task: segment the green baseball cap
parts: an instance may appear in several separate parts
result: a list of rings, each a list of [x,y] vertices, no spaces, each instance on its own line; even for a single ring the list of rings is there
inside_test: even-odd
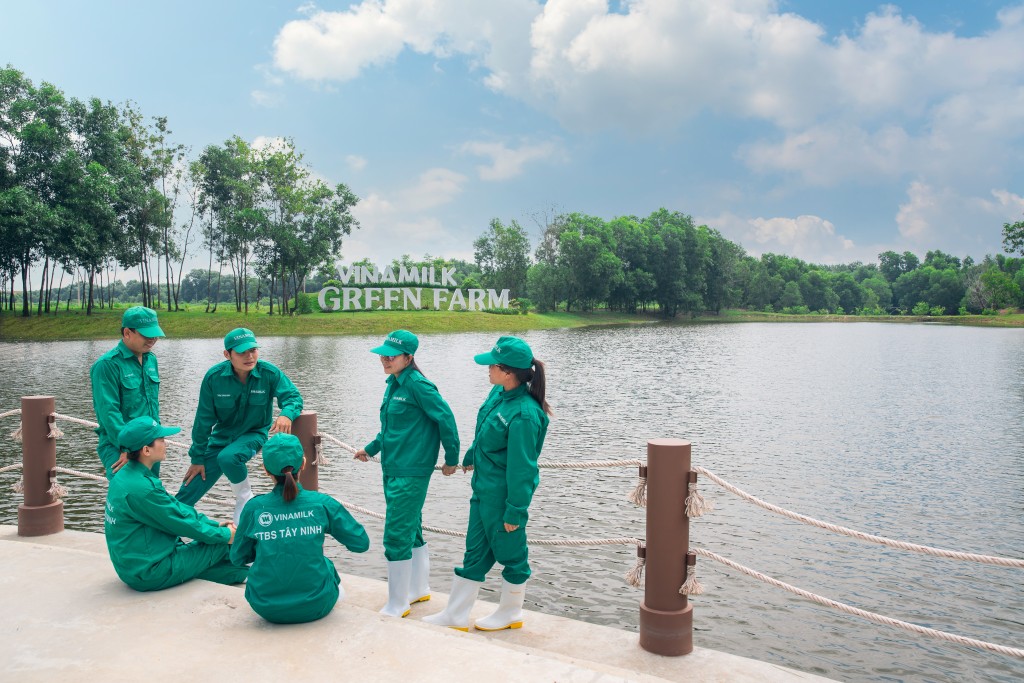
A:
[[[164,427],[151,417],[141,416],[130,420],[119,433],[117,440],[120,448],[127,452],[133,452],[151,444],[157,439],[176,434],[181,431],[181,427]]]
[[[474,356],[474,361],[481,365],[502,365],[519,369],[526,369],[532,366],[533,358],[533,352],[524,340],[512,336],[501,336],[489,353],[485,353]]]
[[[128,309],[123,313],[121,326],[124,328],[132,329],[144,336],[152,338],[161,337],[166,337],[164,332],[158,325],[156,310],[140,306],[136,306]]]
[[[291,466],[296,475],[302,467],[304,454],[300,439],[292,434],[280,433],[274,435],[263,445],[262,452],[263,464],[267,471],[276,476],[281,475],[284,469]]]
[[[233,350],[238,353],[243,353],[253,348],[259,348],[255,335],[251,330],[244,328],[236,328],[228,333],[224,339],[224,346],[225,350],[229,351]]]
[[[370,350],[371,353],[388,356],[394,356],[404,354],[414,354],[418,348],[418,338],[411,332],[404,330],[396,330],[389,333],[382,344]]]

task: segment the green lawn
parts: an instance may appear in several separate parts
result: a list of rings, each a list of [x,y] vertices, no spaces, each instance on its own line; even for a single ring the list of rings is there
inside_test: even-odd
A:
[[[602,312],[588,313],[558,313],[519,315],[500,315],[477,312],[417,311],[389,311],[321,313],[290,317],[270,316],[264,312],[237,313],[231,305],[208,315],[202,307],[180,312],[159,312],[160,324],[168,336],[183,338],[219,338],[235,327],[247,327],[260,336],[287,336],[383,334],[395,329],[408,329],[418,333],[480,331],[504,332],[599,325],[634,324],[658,320],[652,316]],[[89,317],[79,310],[61,311],[57,315],[22,317],[7,311],[0,313],[0,340],[73,340],[110,338],[118,335],[123,308],[115,309],[96,309]]]

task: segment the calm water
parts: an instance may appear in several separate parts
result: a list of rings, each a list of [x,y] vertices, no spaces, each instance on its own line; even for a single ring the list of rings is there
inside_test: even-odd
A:
[[[657,326],[534,332],[524,335],[549,368],[549,398],[556,412],[543,456],[548,461],[643,458],[648,438],[675,437],[693,441],[694,461],[763,499],[810,516],[876,534],[949,549],[1024,558],[1024,331],[935,326],[826,323]],[[905,621],[1009,646],[1024,646],[1022,571],[908,554],[848,539],[771,515],[702,480],[701,487],[718,509],[693,523],[690,542],[811,592]],[[848,681],[1018,681],[1024,679],[1024,663],[864,622],[762,584],[707,560],[699,560],[699,576],[707,591],[694,599],[695,644]],[[384,376],[369,348],[380,341],[375,337],[264,339],[262,357],[281,366],[302,390],[309,408],[318,411],[320,430],[358,447],[375,435]],[[532,550],[534,573],[526,598],[532,609],[635,630],[641,593],[621,580],[635,560],[632,547]],[[636,480],[632,469],[543,471],[529,526],[533,538],[643,536],[644,513],[624,500]],[[55,394],[58,412],[92,419],[87,367],[114,342],[0,343],[0,412],[19,407],[21,395]],[[471,439],[476,410],[488,390],[486,371],[470,359],[493,343],[492,333],[424,336],[417,361],[453,406],[466,447]],[[201,376],[220,356],[220,340],[166,340],[159,343],[164,423],[190,425]],[[359,463],[330,446],[331,465],[321,469],[321,489],[360,506],[383,511],[378,465]],[[468,476],[434,479],[423,520],[429,524],[464,531],[468,509]],[[102,530],[102,489],[89,482],[63,477],[72,492],[65,500],[69,528]],[[364,556],[353,556],[335,544],[329,550],[345,572],[384,579],[380,522],[364,518],[373,546]],[[61,464],[99,473],[92,432],[68,423],[57,453]],[[448,591],[451,566],[461,558],[461,540],[431,534],[434,589]],[[9,493],[10,473],[0,486],[0,522],[14,525],[20,497]],[[164,482],[179,481],[187,460],[174,449],[164,471]],[[0,465],[18,461],[19,446],[6,438],[0,439]],[[199,508],[218,517],[227,509],[204,501]],[[8,417],[0,426],[5,435],[17,425]],[[488,585],[492,592],[499,582],[494,571]]]

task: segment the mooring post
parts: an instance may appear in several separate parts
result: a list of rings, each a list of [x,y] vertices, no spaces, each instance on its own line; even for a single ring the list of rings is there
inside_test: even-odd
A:
[[[56,476],[56,439],[49,438],[50,428],[49,418],[55,411],[55,399],[51,396],[22,396],[21,405],[22,445],[23,463],[22,471],[24,502],[18,507],[18,536],[41,536],[59,532],[64,529],[63,502],[59,500],[54,501],[50,494],[51,478]]]
[[[686,577],[687,554],[689,547],[689,524],[685,511],[688,477],[691,465],[691,443],[676,439],[657,439],[648,441],[647,464],[646,573],[644,599],[640,609],[639,636],[641,648],[656,654],[670,656],[686,655],[692,651],[692,607],[679,590]]]
[[[293,423],[292,433],[299,438],[303,448],[305,463],[299,474],[299,483],[306,490],[318,491],[318,469],[316,448],[322,438],[318,436],[317,411],[303,410]]]

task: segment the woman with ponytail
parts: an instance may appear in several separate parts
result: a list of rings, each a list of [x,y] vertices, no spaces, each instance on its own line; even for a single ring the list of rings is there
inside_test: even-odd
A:
[[[525,584],[531,574],[528,558],[526,528],[530,503],[539,481],[538,459],[544,442],[551,412],[545,397],[545,369],[524,340],[503,335],[490,351],[474,357],[475,363],[488,366],[489,380],[493,387],[478,412],[474,441],[463,458],[463,469],[473,471],[472,492],[463,566],[454,569],[455,576],[447,607],[440,613],[424,618],[424,622],[467,631],[469,616],[481,585],[495,562],[503,565],[501,594],[498,610],[474,623],[477,630],[497,630],[522,627]]]
[[[269,494],[256,496],[247,502],[242,512],[230,558],[237,566],[252,562],[244,595],[256,613],[273,623],[302,623],[320,619],[329,613],[343,593],[334,563],[323,555],[324,536],[329,533],[351,552],[363,553],[369,548],[369,539],[364,529],[341,504],[328,495],[303,489],[296,479],[304,463],[302,446],[298,438],[290,434],[276,434],[263,445],[263,462],[266,473],[276,484]]]

